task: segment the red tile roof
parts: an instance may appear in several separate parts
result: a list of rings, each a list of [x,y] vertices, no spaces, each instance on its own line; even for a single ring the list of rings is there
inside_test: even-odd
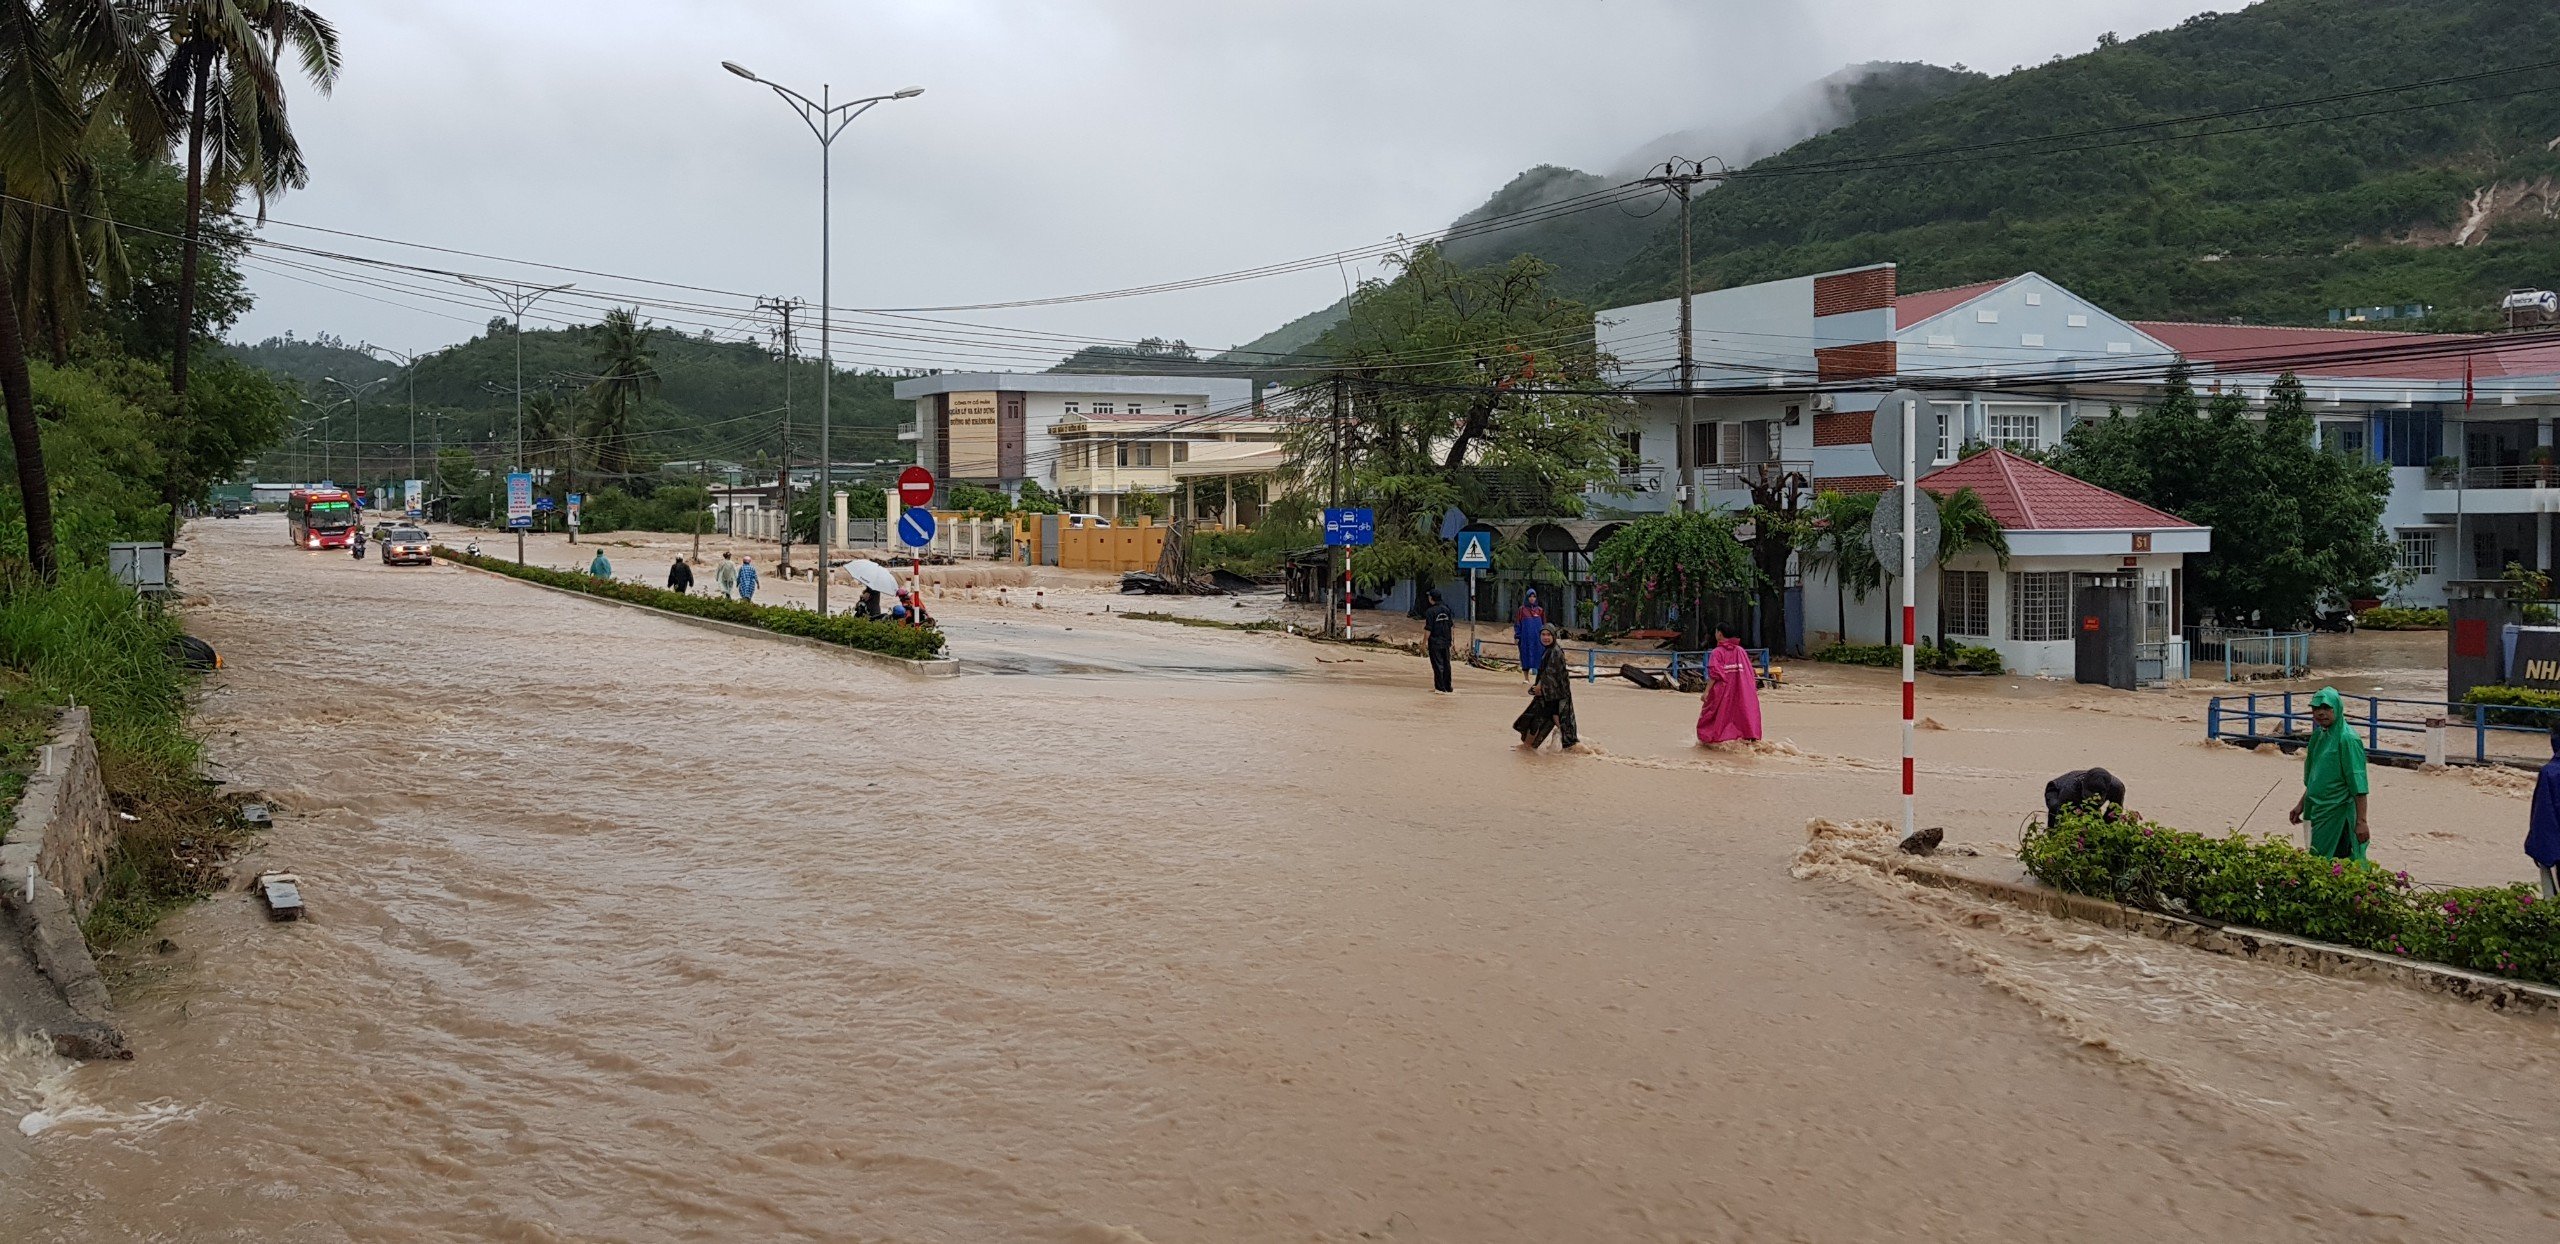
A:
[[[2466,373],[2466,361],[2476,379],[2560,374],[2560,345],[2549,340],[2507,341],[2495,336],[2354,329],[2227,325],[2145,321],[2137,328],[2205,369],[2222,372],[2293,372],[2306,377],[2366,378],[2423,381],[2460,381]]]
[[[2015,277],[1944,289],[1900,294],[1895,299],[1897,330],[1917,324],[2009,283]]]
[[[1937,470],[1919,479],[1924,489],[1941,495],[1966,486],[1973,489],[2005,531],[2040,531],[2193,528],[2197,525],[2004,450],[1992,449]]]

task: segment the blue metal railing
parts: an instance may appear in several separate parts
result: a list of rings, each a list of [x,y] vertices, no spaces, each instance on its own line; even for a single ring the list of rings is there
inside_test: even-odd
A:
[[[1658,649],[1566,648],[1568,662],[1579,660],[1586,683],[1596,682],[1604,674],[1615,675],[1618,666],[1629,665],[1676,680],[1684,671],[1704,678],[1709,651],[1674,651]],[[1488,646],[1514,650],[1510,660],[1518,665],[1517,644],[1512,641],[1478,638],[1471,642],[1470,655],[1472,660],[1482,660]],[[1763,684],[1770,682],[1771,652],[1766,648],[1744,649],[1751,656]],[[1604,657],[1610,668],[1602,669]]]
[[[2425,760],[2429,718],[2443,718],[2449,763],[2464,760],[2451,743],[2457,730],[2471,739],[2470,764],[2490,762],[2492,735],[2546,736],[2560,721],[2560,709],[2341,694],[2349,726],[2365,736],[2368,755]],[[2208,739],[2248,744],[2298,742],[2310,731],[2310,692],[2288,691],[2212,697],[2206,720]]]

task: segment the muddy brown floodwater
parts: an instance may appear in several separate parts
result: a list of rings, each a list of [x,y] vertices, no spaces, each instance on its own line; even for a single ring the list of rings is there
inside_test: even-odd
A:
[[[1424,695],[1419,662],[1382,654],[1333,665],[1314,644],[1052,613],[953,617],[972,676],[917,683],[826,652],[702,631],[445,567],[400,571],[287,549],[272,518],[195,529],[192,625],[226,652],[205,707],[227,774],[289,808],[260,857],[301,871],[313,919],[269,926],[235,893],[172,921],[178,953],[127,970],[135,1062],[71,1067],[22,1049],[1,1056],[0,1240],[491,1240],[1258,1241],[2550,1239],[2560,1210],[2560,1026],[2017,915],[1864,875],[1789,876],[1807,816],[1883,813],[1894,781],[1882,683],[1776,693],[1769,717],[1795,744],[1720,755],[1683,745],[1690,700],[1592,688],[1581,716],[1598,754],[1526,756],[1504,746],[1517,680],[1468,670],[1455,697]],[[2117,715],[1950,695],[1931,770],[1969,836],[1991,842],[2093,738],[2165,800],[2258,789],[2284,762],[2198,748],[2180,707]],[[2507,813],[2516,796],[2439,776],[2435,792]]]

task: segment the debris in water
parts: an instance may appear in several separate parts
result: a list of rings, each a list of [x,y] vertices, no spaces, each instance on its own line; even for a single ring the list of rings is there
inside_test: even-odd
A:
[[[264,826],[272,823],[272,813],[268,806],[261,803],[248,803],[240,808],[239,815],[242,822],[249,825]]]
[[[298,920],[303,915],[304,905],[298,886],[299,879],[296,874],[281,872],[268,872],[258,878],[262,896],[271,920],[282,921]]]
[[[1943,731],[1948,728],[1933,717],[1924,716],[1917,721],[1915,728],[1919,730],[1934,731]]]
[[[1942,827],[1925,827],[1916,829],[1899,843],[1899,849],[1907,854],[1926,855],[1934,852],[1943,840],[1944,831]]]

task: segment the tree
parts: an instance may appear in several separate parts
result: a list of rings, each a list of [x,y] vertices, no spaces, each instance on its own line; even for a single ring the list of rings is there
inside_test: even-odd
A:
[[[1293,426],[1285,442],[1298,479],[1326,482],[1339,459],[1349,502],[1377,509],[1377,544],[1361,551],[1356,562],[1363,582],[1443,578],[1455,571],[1451,553],[1432,528],[1452,505],[1478,518],[1578,514],[1584,486],[1615,478],[1616,428],[1632,404],[1605,386],[1588,307],[1552,292],[1552,267],[1526,255],[1494,268],[1465,270],[1426,244],[1395,260],[1395,278],[1363,282],[1345,319],[1312,348],[1347,374],[1296,390],[1282,405]]]
[[[661,380],[650,341],[655,331],[639,324],[636,308],[613,308],[594,331],[594,360],[598,374],[588,389],[590,408],[586,433],[594,448],[591,456],[599,472],[616,480],[630,475],[632,463],[627,441],[636,407],[659,391]]]
[[[2208,614],[2224,624],[2290,626],[2311,618],[2323,597],[2358,591],[2388,575],[2397,553],[2380,524],[2391,486],[2389,467],[2324,451],[2315,442],[2316,426],[2299,380],[2287,373],[2270,392],[2264,421],[2249,419],[2246,400],[2234,393],[2216,397],[2201,414],[2184,370],[2172,374],[2161,400],[2142,413],[2074,427],[2050,462],[2056,468],[2213,530],[2213,551],[2190,561],[2186,595],[2190,622]]]
[[[122,6],[106,0],[0,0],[0,190],[14,197],[0,219],[17,244],[0,248],[0,406],[5,408],[31,568],[49,582],[56,572],[56,539],[50,481],[26,360],[25,310],[52,304],[57,327],[63,323],[64,273],[43,271],[29,259],[79,237],[76,227],[58,221],[40,225],[34,220],[85,196],[81,142],[99,118],[122,118],[139,138],[158,134],[148,111],[130,109],[143,67],[141,46]],[[77,299],[87,299],[84,280]]]
[[[288,0],[160,0],[156,10],[166,54],[155,86],[164,115],[182,118],[187,185],[175,344],[170,370],[172,389],[183,397],[188,391],[197,281],[208,187],[246,189],[264,206],[266,200],[307,183],[308,172],[286,116],[285,81],[278,62],[291,51],[304,75],[324,94],[333,88],[341,65],[337,35],[329,22],[307,6]]]
[[[1634,620],[1652,616],[1657,609],[1676,613],[1682,633],[1681,646],[1692,651],[1704,647],[1710,599],[1748,593],[1761,580],[1751,555],[1735,535],[1736,518],[1727,514],[1670,512],[1637,519],[1612,534],[1591,556],[1592,576],[1611,617]]]
[[[1869,547],[1869,535],[1880,496],[1876,494],[1823,493],[1818,495],[1808,514],[1810,528],[1804,552],[1808,566],[1829,571],[1835,580],[1836,616],[1841,626],[1841,642],[1846,642],[1846,600],[1853,592],[1859,601],[1883,585],[1885,571]]]
[[[1975,551],[1991,552],[2004,571],[2009,562],[2009,548],[2004,531],[1978,493],[1966,486],[1948,494],[1929,493],[1938,507],[1940,535],[1934,566],[1942,571],[1959,557]],[[1948,619],[1945,594],[1940,592],[1935,631],[1941,645],[1948,645]]]

